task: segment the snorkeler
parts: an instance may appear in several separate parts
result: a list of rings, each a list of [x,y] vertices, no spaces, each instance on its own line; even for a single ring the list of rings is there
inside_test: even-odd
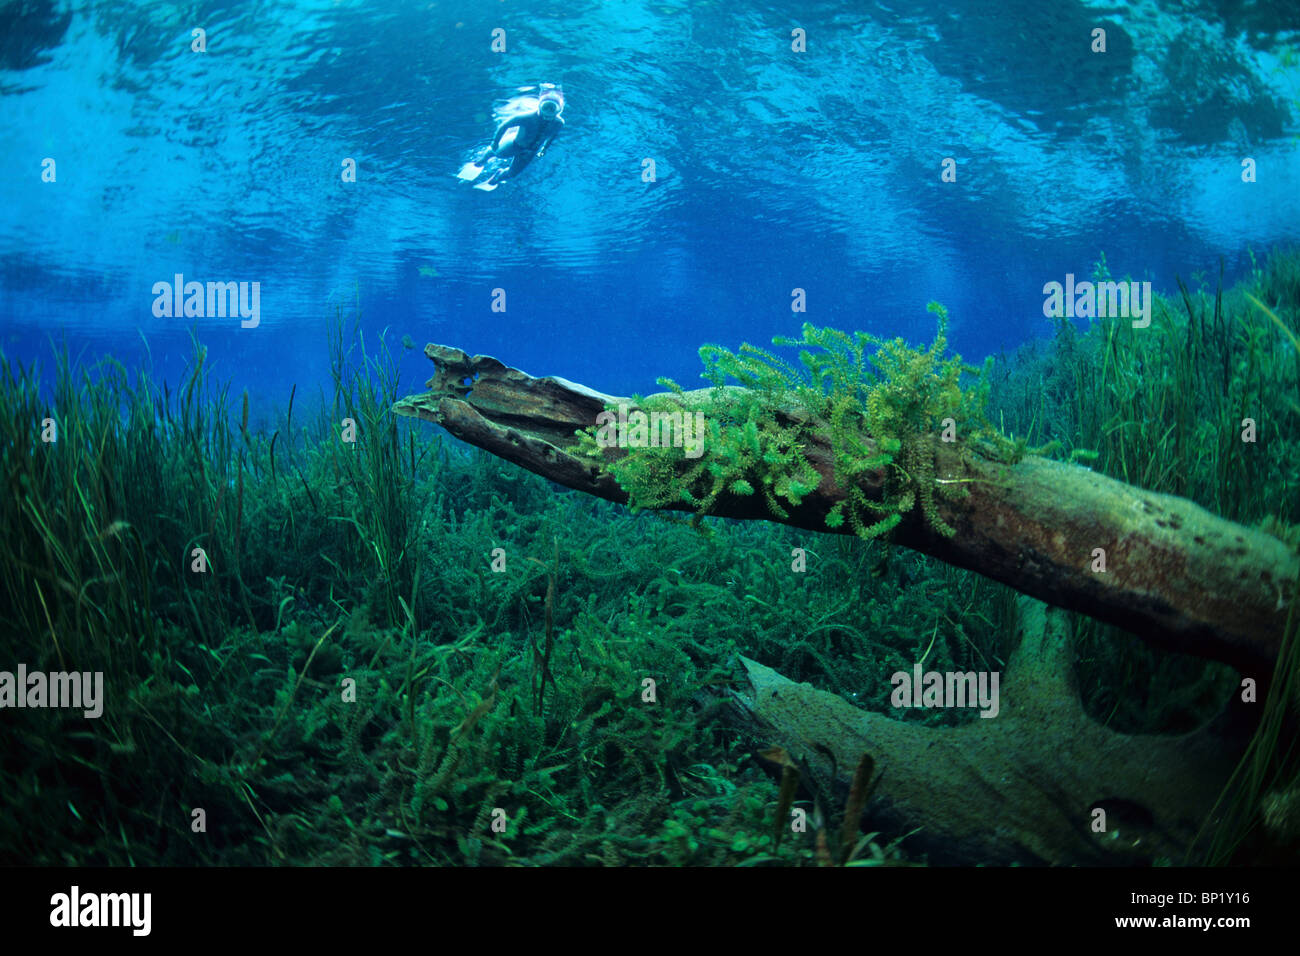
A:
[[[489,146],[460,170],[458,178],[472,183],[478,189],[493,190],[504,180],[518,176],[534,158],[542,156],[551,142],[565,124],[561,116],[564,106],[563,94],[557,87],[546,85],[537,100],[536,107],[510,113],[503,118]]]

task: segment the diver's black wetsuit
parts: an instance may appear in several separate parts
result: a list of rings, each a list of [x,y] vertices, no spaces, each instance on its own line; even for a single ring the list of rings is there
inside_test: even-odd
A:
[[[490,153],[499,157],[512,159],[511,165],[493,176],[490,181],[496,182],[516,176],[538,155],[542,154],[564,125],[564,120],[558,116],[548,120],[535,111],[509,117],[498,129],[491,144]],[[501,148],[501,140],[511,127],[519,127],[513,141]]]

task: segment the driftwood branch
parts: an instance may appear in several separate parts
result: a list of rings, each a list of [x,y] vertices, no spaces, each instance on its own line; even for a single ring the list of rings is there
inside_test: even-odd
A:
[[[1077,611],[1119,626],[1161,647],[1227,662],[1262,679],[1278,654],[1293,582],[1300,576],[1300,557],[1274,536],[1221,519],[1185,499],[1140,490],[1078,466],[1032,457],[1010,466],[961,452],[960,445],[942,445],[936,473],[945,481],[961,482],[971,493],[962,499],[939,498],[940,514],[957,532],[951,539],[934,532],[914,510],[891,534],[895,542],[980,573],[1055,606]],[[625,401],[555,377],[533,377],[486,356],[470,356],[458,349],[430,344],[424,350],[437,369],[426,393],[399,400],[393,411],[439,423],[455,436],[565,486],[623,503],[628,498],[613,479],[574,454],[576,430],[591,428],[607,405]],[[846,495],[834,480],[832,451],[826,441],[813,439],[803,451],[822,476],[818,488],[783,520],[790,525],[826,533],[825,514]],[[711,513],[732,518],[775,520],[758,496],[721,496]],[[871,500],[884,500],[886,474],[882,471],[861,487]],[[707,409],[711,390],[686,393],[683,401]],[[1094,548],[1105,551],[1105,572],[1093,571]],[[772,414],[792,417],[794,412],[775,408]],[[621,450],[605,449],[612,460]]]
[[[953,728],[930,728],[863,710],[830,693],[791,681],[771,669],[741,657],[749,687],[732,695],[732,719],[757,745],[779,744],[812,776],[813,790],[835,799],[828,811],[842,806],[856,765],[864,753],[873,757],[876,781],[864,813],[872,829],[909,834],[908,849],[938,863],[1146,863],[1162,858],[1179,863],[1228,777],[1242,746],[1241,725],[1224,716],[1196,732],[1177,736],[1125,735],[1105,728],[1085,715],[1074,685],[1069,621],[1060,611],[1023,596],[1017,602],[1019,645],[1007,665],[999,715]],[[1105,812],[1104,830],[1097,830],[1097,809]]]

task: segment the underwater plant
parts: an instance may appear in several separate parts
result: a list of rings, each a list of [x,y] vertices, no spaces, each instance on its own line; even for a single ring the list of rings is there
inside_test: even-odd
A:
[[[0,480],[11,491],[0,503],[0,600],[13,612],[0,626],[0,658],[46,669],[103,670],[112,710],[90,725],[50,707],[11,712],[0,767],[8,814],[0,822],[0,862],[50,864],[788,864],[884,862],[868,838],[827,821],[824,854],[811,835],[778,843],[769,830],[784,797],[706,700],[735,683],[728,663],[739,649],[869,710],[882,710],[888,673],[920,658],[939,670],[994,669],[1011,651],[1013,593],[992,581],[891,545],[764,522],[715,522],[708,537],[570,493],[493,456],[392,423],[384,411],[397,390],[382,355],[336,338],[322,407],[302,409],[304,388],[275,416],[214,381],[199,343],[184,378],[170,387],[107,362],[88,371],[57,355],[52,398],[34,370],[0,358]],[[1097,470],[1188,493],[1296,543],[1297,312],[1298,258],[1276,258],[1246,294],[1192,292],[1180,310],[1161,298],[1150,336],[1100,321],[1075,340],[1049,395],[1038,366],[1015,368],[996,388],[1017,436],[1100,448]],[[712,388],[650,397],[641,407],[707,409],[720,436],[741,445],[712,472],[674,448],[630,449],[610,467],[662,462],[663,480],[645,491],[717,500],[738,480],[788,512],[816,483],[876,460],[896,500],[913,491],[912,512],[926,509],[915,482],[929,464],[934,504],[941,504],[952,446],[943,444],[944,416],[968,439],[980,436],[983,381],[969,392],[940,346],[921,349],[807,326],[799,362],[752,348],[707,350]],[[1294,740],[1300,612],[1293,613],[1259,733],[1215,816],[1233,821],[1203,833],[1192,860],[1220,863],[1294,859],[1297,780]],[[1075,670],[1090,714],[1127,733],[1190,730],[1212,714],[1237,677],[1127,641],[1099,627],[1083,634]],[[1240,448],[1240,409],[1261,416],[1269,440]],[[195,840],[187,807],[224,821],[212,838]],[[508,572],[489,573],[480,558],[499,546],[511,555]],[[797,546],[815,558],[796,580],[784,559]],[[858,516],[869,529],[889,517],[877,499]],[[996,439],[969,450],[985,456],[1025,446]],[[931,726],[956,726],[959,714],[909,714]],[[356,446],[340,441],[342,416],[357,422]],[[504,835],[486,825],[497,806],[510,817]],[[1228,421],[1232,442],[1197,436]],[[60,425],[57,443],[39,440],[47,417]],[[209,571],[192,571],[192,548],[205,549]],[[1163,419],[1185,401],[1209,411]],[[641,698],[647,675],[659,685],[655,704]],[[340,699],[345,676],[356,680],[356,701]]]
[[[1014,358],[998,360],[992,415],[1030,440],[1096,448],[1094,470],[1146,489],[1186,497],[1224,517],[1260,527],[1295,550],[1300,543],[1300,474],[1295,465],[1300,442],[1300,248],[1280,248],[1261,261],[1251,252],[1252,271],[1234,287],[1224,286],[1222,260],[1217,279],[1193,272],[1190,283],[1177,280],[1176,294],[1155,296],[1151,329],[1135,331],[1127,320],[1102,317],[1080,330],[1061,322],[1048,350],[1026,344]],[[1081,619],[1076,624],[1078,678],[1087,712],[1131,733],[1190,731],[1219,712],[1226,689],[1239,678],[1226,665],[1169,655],[1126,639],[1115,627]],[[1295,848],[1276,826],[1279,809],[1299,776],[1293,739],[1297,710],[1297,615],[1289,616],[1257,731],[1213,814],[1195,840],[1187,861],[1201,864],[1294,859]],[[1279,605],[1294,609],[1298,596],[1277,584]],[[1093,278],[1106,278],[1104,256]]]
[[[383,341],[367,352],[339,317],[330,348],[332,388],[303,413],[303,388],[288,389],[288,409],[268,410],[214,379],[199,341],[183,378],[170,386],[108,360],[88,368],[56,352],[52,392],[43,391],[38,369],[0,358],[0,482],[11,491],[0,503],[0,601],[12,612],[0,625],[0,658],[43,670],[102,671],[109,708],[90,724],[56,707],[10,713],[0,767],[7,812],[0,821],[0,863],[51,865],[483,864],[798,863],[810,852],[792,846],[773,853],[758,837],[774,787],[695,700],[723,678],[724,662],[739,641],[776,645],[791,611],[744,604],[730,580],[790,529],[753,527],[708,542],[683,527],[629,517],[611,504],[594,510],[513,465],[440,438],[428,439],[385,414],[396,387]],[[830,623],[845,617],[838,575],[813,573],[801,609]],[[194,839],[190,807],[223,821],[217,839]],[[464,557],[508,550],[510,570],[499,575]],[[498,805],[509,811],[509,834],[499,836],[486,823]],[[641,700],[648,674],[663,683],[653,706]],[[824,627],[807,645],[819,657],[834,635]],[[355,444],[340,435],[344,417],[355,421]],[[193,569],[195,547],[206,552],[206,571]],[[355,701],[342,696],[343,679],[355,681]],[[845,660],[845,684],[863,680]],[[676,570],[663,568],[664,553],[679,555]]]
[[[948,312],[934,301],[928,306],[939,322],[936,337],[927,349],[912,349],[901,337],[886,341],[864,332],[849,333],[805,323],[800,339],[777,337],[774,345],[799,348],[800,369],[766,349],[746,343],[735,353],[715,344],[701,347],[700,354],[711,389],[689,393],[671,379],[658,380],[669,392],[633,400],[643,413],[663,415],[702,410],[707,424],[704,456],[693,463],[667,442],[619,441],[628,451],[610,460],[596,429],[579,433],[579,453],[600,464],[624,489],[634,510],[685,504],[699,515],[709,514],[721,494],[761,495],[771,513],[781,520],[825,479],[805,452],[811,434],[828,435],[833,478],[846,494],[828,513],[825,524],[834,530],[846,521],[860,537],[870,540],[886,534],[918,506],[928,526],[950,537],[956,532],[939,514],[937,497],[962,497],[966,492],[959,482],[939,477],[936,462],[941,442],[957,442],[957,436],[987,438],[1002,456],[1016,457],[1026,450],[1002,439],[986,420],[987,386],[983,379],[964,389],[961,376],[975,370],[963,364],[959,355],[946,357]],[[886,472],[885,498],[874,501],[862,488],[865,476]]]

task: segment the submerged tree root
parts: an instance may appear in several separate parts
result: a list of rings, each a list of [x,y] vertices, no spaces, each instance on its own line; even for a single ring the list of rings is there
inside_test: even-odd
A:
[[[863,753],[873,757],[877,776],[865,814],[872,828],[900,834],[915,830],[905,846],[937,863],[1138,864],[1162,860],[1180,862],[1240,755],[1249,731],[1225,713],[1199,730],[1178,736],[1128,735],[1104,728],[1085,714],[1074,682],[1069,615],[1022,596],[1017,604],[1019,643],[1002,682],[1000,714],[956,728],[929,728],[861,710],[833,694],[788,679],[755,661],[741,658],[750,689],[732,692],[731,718],[757,745],[780,745],[842,798]],[[1105,830],[1097,832],[1098,810],[1103,810]]]

